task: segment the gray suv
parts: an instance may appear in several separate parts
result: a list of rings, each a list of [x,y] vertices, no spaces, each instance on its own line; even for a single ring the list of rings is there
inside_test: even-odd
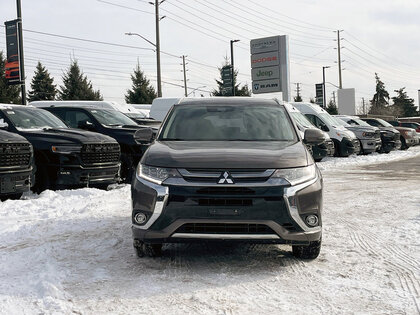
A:
[[[306,129],[303,140],[283,105],[275,100],[270,100],[235,97],[219,98],[182,99],[172,107],[163,123],[159,133],[140,161],[132,185],[132,230],[136,252],[139,257],[160,255],[163,243],[202,241],[235,241],[264,243],[291,244],[295,257],[313,259],[320,253],[322,230],[322,177],[312,157],[305,148],[305,144],[318,144],[326,141],[323,132],[317,129]],[[138,132],[139,139],[145,143],[153,141],[153,130],[145,128]]]

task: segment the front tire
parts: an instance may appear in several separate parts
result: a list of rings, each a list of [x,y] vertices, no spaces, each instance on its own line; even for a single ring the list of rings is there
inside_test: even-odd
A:
[[[293,255],[297,258],[302,259],[314,259],[318,257],[320,253],[322,240],[318,240],[320,241],[316,241],[310,242],[310,244],[305,246],[303,245],[293,245],[292,248]]]

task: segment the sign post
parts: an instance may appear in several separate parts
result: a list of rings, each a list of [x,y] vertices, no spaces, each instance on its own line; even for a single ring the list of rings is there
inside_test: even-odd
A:
[[[323,83],[318,83],[320,84],[315,84],[316,93],[315,102],[318,105],[323,108],[324,108],[324,87]]]
[[[223,91],[228,95],[232,95],[233,97],[233,74],[232,67],[231,65],[227,65],[222,68],[222,74],[221,72],[223,85]]]
[[[6,38],[6,44],[7,52],[5,68],[5,77],[7,81],[8,85],[12,85],[21,84],[20,58],[20,52],[18,34],[18,26],[19,20],[14,20],[5,22]]]
[[[276,36],[251,40],[251,56],[252,92],[255,94],[279,92],[282,92],[284,102],[285,101],[290,101],[290,81],[288,43],[288,35]]]

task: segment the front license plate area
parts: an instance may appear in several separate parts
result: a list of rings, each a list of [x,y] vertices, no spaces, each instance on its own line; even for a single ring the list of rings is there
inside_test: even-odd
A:
[[[13,178],[7,177],[0,179],[0,192],[3,193],[15,192],[16,190],[16,182]]]
[[[236,209],[211,209],[209,211],[211,215],[226,216],[237,216],[241,214],[242,212],[242,210]]]

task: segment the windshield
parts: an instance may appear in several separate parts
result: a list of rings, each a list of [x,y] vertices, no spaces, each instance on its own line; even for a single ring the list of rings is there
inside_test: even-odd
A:
[[[58,118],[49,112],[45,110],[26,107],[27,108],[18,108],[14,107],[11,109],[4,110],[3,112],[10,120],[15,127],[19,130],[32,129],[55,128],[67,128],[67,126]]]
[[[90,110],[91,114],[103,125],[108,126],[117,126],[132,125],[136,125],[138,124],[125,115],[120,112],[115,110],[101,109],[93,109],[95,110]]]
[[[350,125],[348,123],[337,117],[332,117],[337,123],[338,125],[346,127],[350,127]]]
[[[387,122],[383,120],[378,118],[377,120],[382,126],[387,127],[395,127],[393,126]]]
[[[336,126],[337,124],[336,120],[331,116],[329,114],[324,112],[325,113],[319,113],[319,118],[326,124],[332,126]]]
[[[176,141],[297,141],[296,134],[290,120],[288,118],[284,108],[279,106],[255,105],[248,106],[236,105],[177,105],[171,112],[162,130],[159,140]]]
[[[292,117],[298,125],[300,125],[305,128],[317,128],[300,112],[292,112],[290,113]]]
[[[357,118],[356,118],[351,119],[356,122],[358,125],[363,126],[372,127],[371,125],[366,122],[362,120]]]

